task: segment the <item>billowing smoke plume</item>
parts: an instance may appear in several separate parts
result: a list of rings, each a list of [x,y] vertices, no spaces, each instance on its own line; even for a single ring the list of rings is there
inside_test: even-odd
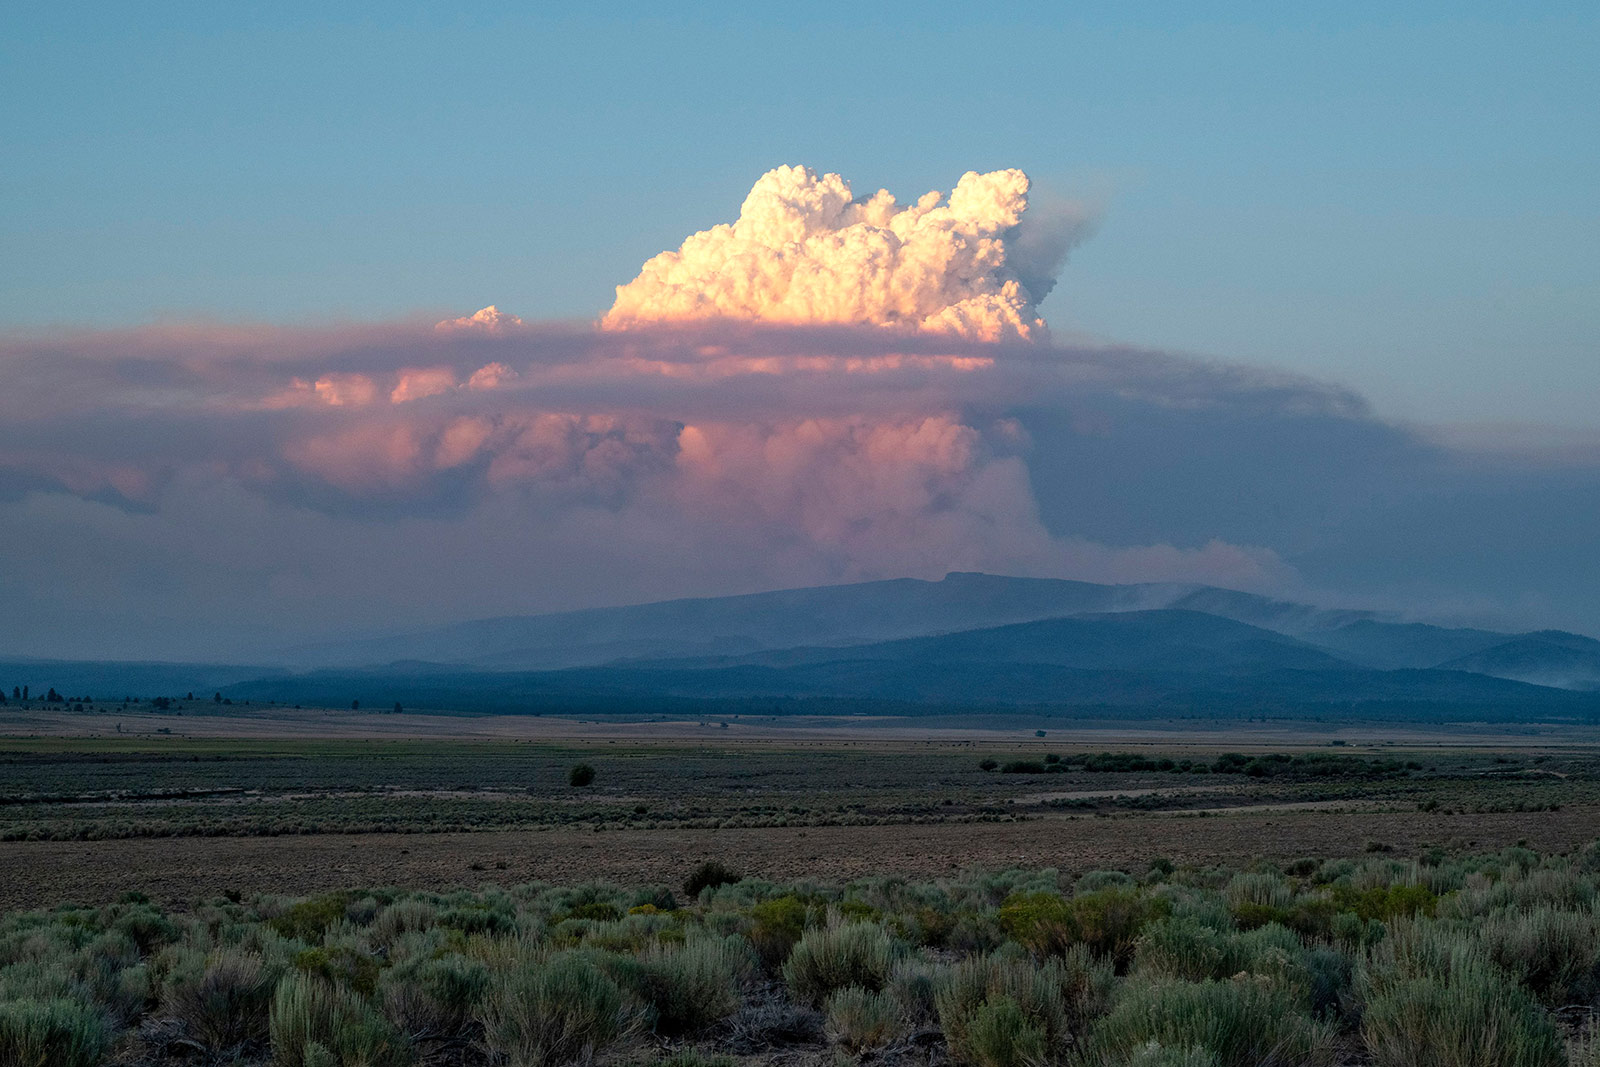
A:
[[[1072,241],[1072,228],[1054,225],[1049,233],[1030,233],[1026,212],[1030,179],[1019,169],[964,174],[946,201],[932,191],[904,207],[886,189],[858,201],[843,177],[788,165],[763,174],[744,201],[737,221],[691,235],[676,252],[665,252],[647,261],[636,280],[617,288],[617,299],[602,323],[608,327],[712,319],[875,325],[989,341],[1042,337],[1046,328],[1035,309]]]
[[[440,323],[315,330],[185,327],[0,339],[0,602],[0,651],[170,657],[161,634],[188,633],[190,654],[244,655],[272,633],[303,633],[309,624],[389,628],[466,617],[844,580],[977,570],[1111,581],[1199,581],[1280,592],[1305,576],[1380,573],[1384,587],[1454,562],[1510,577],[1493,596],[1521,596],[1515,575],[1559,568],[1545,588],[1600,588],[1590,530],[1600,459],[1570,460],[1561,469],[1480,473],[1451,449],[1373,419],[1358,396],[1319,383],[1116,347],[1052,343],[1034,308],[1083,223],[1068,211],[1040,224],[1021,171],[965,175],[945,203],[934,193],[902,209],[886,191],[859,202],[839,176],[783,167],[758,181],[736,222],[697,235],[647,263],[597,328],[523,321],[494,307]],[[1498,523],[1501,566],[1487,567],[1485,531]]]

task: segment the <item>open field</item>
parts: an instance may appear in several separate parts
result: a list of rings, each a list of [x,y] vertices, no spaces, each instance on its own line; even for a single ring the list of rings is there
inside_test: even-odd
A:
[[[1423,817],[1410,813],[1296,812],[1266,816],[1238,814],[1207,818],[1140,815],[1111,818],[1049,818],[1017,823],[607,832],[572,830],[421,834],[328,834],[266,838],[239,837],[0,843],[0,863],[12,874],[0,884],[0,909],[105,903],[134,888],[169,906],[186,907],[194,898],[225,889],[299,894],[369,885],[393,885],[435,890],[543,880],[565,885],[600,880],[673,881],[690,861],[714,858],[763,878],[842,880],[890,872],[910,879],[943,876],[971,868],[1052,867],[1070,874],[1099,869],[1140,869],[1156,856],[1201,866],[1333,857],[1362,852],[1370,841],[1408,858],[1435,846],[1498,848],[1520,843],[1552,851],[1567,851],[1596,839],[1600,808],[1589,807],[1534,817],[1519,813]]]
[[[1171,723],[1137,733],[1106,723],[828,719],[660,721],[450,716],[272,708],[108,715],[10,708],[0,728],[0,1062],[89,1066],[548,1067],[590,1062],[671,1067],[912,1067],[1402,1067],[1596,1067],[1600,962],[1600,746],[1579,728],[1389,729],[1372,725]],[[1422,1059],[1452,1041],[1452,1058]]]
[[[1556,852],[1586,843],[1600,824],[1600,751],[1574,732],[1471,730],[1380,738],[1357,724],[1332,735],[1269,723],[1223,731],[1195,726],[1112,739],[1109,725],[1049,729],[1039,738],[1028,722],[975,729],[900,720],[714,724],[270,710],[191,716],[136,714],[106,717],[13,710],[0,746],[0,862],[12,875],[0,883],[0,907],[103,903],[130,888],[175,905],[219,886],[301,893],[374,883],[433,888],[538,880],[671,878],[688,857],[723,859],[761,876],[847,878],[883,871],[925,878],[974,867],[1048,866],[1067,871],[1137,867],[1156,854],[1195,864],[1333,856],[1372,846],[1411,856],[1427,847],[1488,848],[1525,841]],[[594,784],[574,788],[566,773],[577,762],[596,768]]]

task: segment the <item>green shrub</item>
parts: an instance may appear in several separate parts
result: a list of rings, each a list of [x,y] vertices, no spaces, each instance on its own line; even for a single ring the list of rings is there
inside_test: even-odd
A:
[[[110,930],[124,935],[137,945],[140,954],[149,954],[160,946],[175,941],[179,935],[176,925],[151,905],[142,902],[115,908],[120,912],[110,925]]]
[[[1141,974],[1190,981],[1218,980],[1244,973],[1281,982],[1295,989],[1306,990],[1310,984],[1307,952],[1296,933],[1274,924],[1243,932],[1221,931],[1191,918],[1168,917],[1149,926],[1138,942],[1134,966]]]
[[[1527,993],[1498,972],[1467,970],[1446,983],[1435,977],[1405,979],[1391,983],[1367,997],[1362,1024],[1363,1037],[1377,1067],[1562,1067],[1566,1061],[1558,1031]]]
[[[824,1012],[828,1038],[854,1053],[880,1048],[892,1042],[902,1032],[901,1019],[895,1000],[888,992],[867,990],[857,986],[848,986],[832,993],[825,1002]]]
[[[770,967],[780,967],[806,928],[809,911],[806,905],[792,894],[756,903],[749,911],[751,923],[748,933],[749,940],[765,964]]]
[[[425,931],[436,922],[437,908],[427,901],[412,898],[397,901],[382,909],[374,920],[372,934],[375,941],[381,945],[391,944],[405,934]]]
[[[1112,1010],[1097,1024],[1091,1037],[1092,1064],[1124,1064],[1153,1041],[1160,1049],[1201,1050],[1213,1056],[1218,1067],[1317,1067],[1333,1063],[1334,1035],[1332,1025],[1312,1020],[1290,990],[1278,984],[1243,977],[1239,980],[1191,982],[1133,980],[1127,985]]]
[[[1439,898],[1424,885],[1395,885],[1374,887],[1360,890],[1345,886],[1335,886],[1333,890],[1333,903],[1338,910],[1353,913],[1362,919],[1388,921],[1395,918],[1432,917],[1435,913]]]
[[[1129,959],[1138,936],[1148,924],[1170,912],[1170,902],[1139,888],[1113,887],[1065,898],[1049,893],[1014,894],[1002,904],[997,921],[1010,938],[1040,955],[1061,954],[1075,944],[1084,944],[1095,954],[1107,956],[1121,966]]]
[[[1120,870],[1093,870],[1085,873],[1073,884],[1074,896],[1079,896],[1108,889],[1131,889],[1137,885],[1137,880],[1128,873]]]
[[[337,892],[317,896],[297,901],[269,921],[272,928],[283,937],[297,939],[313,945],[319,943],[327,930],[344,919],[350,897],[349,893]]]
[[[1596,973],[1600,960],[1600,918],[1592,912],[1575,912],[1542,906],[1526,911],[1499,912],[1482,921],[1476,930],[1494,962],[1519,980],[1548,1005],[1555,1006],[1590,1000],[1596,992]]]
[[[700,937],[675,946],[653,945],[637,958],[621,958],[612,969],[613,976],[646,1007],[655,1030],[666,1035],[701,1031],[731,1015],[741,1005],[741,984],[751,968],[750,952],[741,938]]]
[[[692,899],[698,897],[703,890],[738,883],[741,879],[739,875],[718,860],[709,860],[699,864],[686,878],[683,886],[684,894]]]
[[[28,998],[0,1002],[0,1063],[10,1067],[98,1067],[109,1044],[110,1037],[103,1017],[92,1008],[78,1001],[61,998],[42,1000]]]
[[[1056,1052],[1050,1037],[1038,1020],[1029,1016],[1010,996],[1000,995],[986,999],[976,1010],[967,1025],[961,1056],[962,1060],[980,1067],[1038,1067],[1053,1060]]]
[[[1567,1062],[1559,1031],[1529,993],[1492,961],[1483,945],[1467,933],[1434,922],[1399,923],[1386,940],[1369,950],[1357,980],[1364,1004],[1360,1031],[1377,1067],[1559,1067]]]
[[[596,1056],[632,1036],[639,1023],[638,1013],[628,1003],[620,987],[593,962],[579,954],[571,952],[537,956],[512,968],[488,997],[483,1010],[484,1042],[489,1052],[514,1067],[552,1067],[559,1064],[589,1064]]]
[[[405,1042],[367,1002],[356,993],[312,975],[292,973],[279,982],[272,1003],[269,1026],[274,1067],[313,1067],[324,1062],[346,1067],[398,1067],[409,1062],[409,1050]]]
[[[569,769],[568,776],[569,784],[574,787],[585,787],[589,785],[595,780],[596,772],[592,766],[580,763],[573,766]]]
[[[303,973],[319,977],[331,983],[347,987],[364,996],[375,992],[380,968],[377,960],[352,945],[335,945],[304,950],[296,955],[293,961],[294,968]]]
[[[386,970],[380,978],[379,989],[384,1015],[397,1030],[413,1042],[464,1040],[475,1029],[476,1017],[490,986],[489,968],[483,961],[459,955],[446,955],[409,961]]]
[[[184,1024],[186,1037],[199,1043],[213,1056],[267,1036],[273,992],[281,973],[256,953],[224,947],[205,957],[198,957],[176,965],[163,985],[162,996],[164,1010]]]
[[[873,991],[883,990],[899,954],[898,947],[888,933],[877,925],[866,923],[842,923],[809,929],[798,941],[782,969],[783,977],[796,998],[815,1007],[820,1005],[834,991],[850,986],[857,986]]]
[[[1094,962],[1082,947],[1038,966],[1029,960],[996,955],[971,957],[952,966],[941,979],[935,994],[935,1008],[953,1060],[975,1064],[1010,1063],[1009,1056],[1032,1055],[1037,1043],[1031,1035],[1037,1033],[1046,1052],[1064,1047],[1072,1030],[1081,1026],[1086,1019],[1103,1011],[1111,992],[1113,977],[1109,964]],[[1002,1047],[995,1027],[1019,1014],[1027,1025],[1016,1028],[1015,1043]]]
[[[1233,876],[1222,893],[1230,906],[1236,909],[1243,905],[1251,905],[1273,909],[1287,909],[1294,903],[1294,891],[1280,876],[1275,874],[1249,872],[1242,872]]]
[[[1220,978],[1236,973],[1228,970],[1231,960],[1231,934],[1187,916],[1171,916],[1147,927],[1137,944],[1133,968],[1142,975],[1192,981]]]
[[[900,960],[895,966],[886,987],[903,1017],[914,1022],[931,1021],[936,1015],[935,998],[943,969],[939,965],[916,959]]]

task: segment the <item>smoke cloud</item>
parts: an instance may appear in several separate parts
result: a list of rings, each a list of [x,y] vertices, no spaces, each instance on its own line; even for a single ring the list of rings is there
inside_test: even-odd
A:
[[[964,174],[947,199],[935,190],[904,206],[885,189],[858,200],[840,174],[819,175],[806,167],[784,166],[764,174],[745,199],[736,222],[691,235],[680,248],[649,259],[636,279],[618,288],[616,301],[602,321],[608,327],[623,328],[639,324],[724,319],[794,323],[868,324],[990,341],[1044,337],[1045,327],[1034,306],[1048,292],[1081,220],[1052,217],[1048,226],[1030,226],[1027,218],[1029,179],[1020,169]]]
[[[595,327],[528,322],[493,307],[445,322],[323,329],[185,327],[0,339],[0,597],[0,651],[63,655],[251,657],[324,632],[417,627],[460,618],[964,569],[1106,581],[1194,581],[1292,595],[1308,588],[1381,589],[1410,600],[1512,606],[1545,622],[1600,620],[1582,589],[1600,587],[1587,535],[1599,520],[1600,462],[1484,456],[1373,417],[1359,395],[1316,381],[1134,349],[1054,343],[1034,308],[1083,223],[1059,214],[1030,229],[1027,178],[1016,170],[964,176],[946,200],[933,193],[903,208],[885,191],[857,201],[841,177],[782,167],[757,181],[736,222],[704,232],[648,262]],[[1468,558],[1452,541],[1470,523],[1500,532]],[[1529,518],[1517,531],[1502,528],[1505,514]]]

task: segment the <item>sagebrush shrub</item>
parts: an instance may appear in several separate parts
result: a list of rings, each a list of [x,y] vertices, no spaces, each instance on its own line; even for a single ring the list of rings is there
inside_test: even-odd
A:
[[[44,1000],[25,998],[0,1002],[0,1063],[10,1067],[98,1067],[111,1040],[103,1016],[93,1008],[76,1000],[57,998]]]
[[[1527,990],[1493,962],[1483,944],[1466,931],[1431,921],[1397,924],[1388,938],[1368,951],[1359,975],[1358,989],[1363,1001],[1361,1033],[1377,1067],[1562,1067],[1567,1059],[1558,1029]]]
[[[185,1024],[185,1034],[214,1055],[266,1036],[273,993],[282,971],[269,966],[259,954],[225,947],[203,958],[197,954],[178,963],[168,975],[162,990],[163,1009]]]
[[[1518,979],[1546,1004],[1557,1006],[1590,999],[1595,992],[1597,968],[1600,964],[1600,917],[1591,911],[1575,912],[1543,905],[1527,910],[1501,911],[1486,918],[1477,926],[1476,935],[1481,938],[1495,963]]]
[[[1219,980],[1244,973],[1276,980],[1301,990],[1310,985],[1308,953],[1297,934],[1273,923],[1245,932],[1219,930],[1192,919],[1170,917],[1148,926],[1138,943],[1135,955],[1135,969],[1143,975],[1159,975],[1189,981]]]
[[[397,901],[380,911],[374,920],[372,934],[375,942],[381,945],[388,945],[398,940],[403,934],[423,932],[436,922],[437,910],[433,904],[423,900],[411,898]]]
[[[475,1032],[476,1016],[490,987],[490,970],[483,961],[455,954],[412,960],[395,966],[384,972],[379,981],[379,991],[384,1015],[395,1028],[413,1042],[464,1040]]]
[[[875,991],[883,989],[900,954],[898,946],[885,930],[871,923],[834,923],[808,930],[796,944],[782,969],[783,977],[796,998],[817,1007],[834,991],[852,985]]]
[[[1000,995],[985,1000],[973,1014],[967,1025],[962,1048],[962,1060],[980,1067],[1040,1067],[1055,1058],[1054,1042],[1038,1019],[1029,1015],[1010,996]]]
[[[887,991],[872,991],[856,986],[849,986],[832,993],[826,1000],[824,1010],[827,1034],[830,1039],[854,1053],[882,1047],[892,1042],[902,1030],[901,1016],[894,998]]]
[[[1013,894],[999,908],[998,922],[1009,937],[1040,955],[1060,954],[1080,943],[1095,954],[1110,957],[1120,965],[1127,960],[1143,928],[1170,912],[1170,902],[1141,888],[1113,887],[1066,898],[1043,892]]]
[[[809,914],[807,905],[791,894],[757,903],[751,907],[748,937],[765,964],[770,967],[778,967],[782,964],[805,931]]]
[[[269,1022],[273,1067],[316,1067],[318,1063],[329,1062],[345,1067],[399,1067],[409,1061],[407,1044],[361,995],[312,975],[292,972],[280,981],[274,995]]]
[[[741,1005],[741,985],[753,966],[748,946],[739,938],[698,937],[681,944],[652,945],[637,957],[621,957],[611,968],[614,977],[647,1008],[655,1030],[669,1035],[701,1031],[732,1014]]]
[[[906,1019],[916,1022],[934,1019],[936,1012],[935,999],[943,969],[939,965],[918,959],[900,960],[893,969],[886,990],[893,999],[899,1011]]]
[[[1153,1041],[1160,1047],[1204,1051],[1214,1057],[1218,1067],[1319,1067],[1333,1063],[1335,1030],[1331,1025],[1312,1019],[1292,992],[1281,984],[1250,978],[1236,980],[1191,982],[1134,979],[1124,988],[1111,1011],[1093,1028],[1091,1062],[1097,1065],[1120,1065]]]
[[[589,1064],[599,1054],[631,1036],[639,1024],[639,1013],[629,1004],[618,984],[592,961],[575,952],[538,955],[512,968],[486,1000],[482,1014],[485,1047],[511,1067],[553,1067],[560,1064]]]
[[[350,897],[349,893],[337,892],[312,897],[294,902],[269,921],[272,928],[283,937],[298,939],[312,945],[320,943],[326,931],[344,919]]]
[[[987,1067],[1002,1067],[1018,1056],[1032,1056],[1065,1047],[1077,1013],[1094,1009],[1076,1001],[1073,994],[1101,996],[1100,985],[1110,986],[1109,967],[1083,974],[1069,973],[1062,961],[1051,960],[1042,965],[1002,955],[971,957],[950,967],[941,978],[934,1000],[952,1060]],[[1026,1023],[1013,1027],[1014,1049],[1002,1041],[1001,1023],[1016,1018]]]

